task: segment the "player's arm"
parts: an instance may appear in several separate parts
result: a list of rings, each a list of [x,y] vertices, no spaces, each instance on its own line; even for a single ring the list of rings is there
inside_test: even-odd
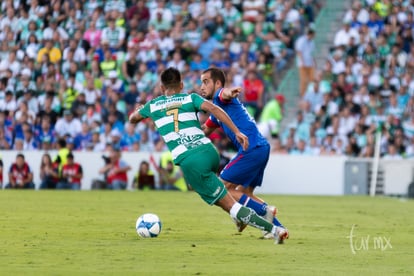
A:
[[[242,146],[245,151],[248,148],[249,144],[248,138],[242,133],[240,131],[233,122],[227,114],[219,107],[208,101],[204,101],[201,105],[201,109],[214,115],[217,119],[225,124],[235,135],[237,140]]]
[[[145,118],[138,112],[144,107],[141,105],[140,105],[130,114],[129,118],[129,122],[132,124],[136,124],[142,120],[143,119]]]
[[[210,118],[201,126],[203,131],[206,136],[208,136],[217,128],[219,127],[211,121],[213,120],[211,120]]]
[[[220,99],[220,100],[225,101],[223,102],[229,101],[234,98],[238,97],[242,90],[242,88],[240,87],[233,87],[231,88],[223,88],[219,95]]]

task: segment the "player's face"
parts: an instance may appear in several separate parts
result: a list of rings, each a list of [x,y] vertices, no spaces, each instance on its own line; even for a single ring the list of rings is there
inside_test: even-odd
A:
[[[205,74],[202,74],[201,77],[201,83],[202,83],[200,88],[201,92],[201,96],[209,100],[211,100],[213,97],[214,93],[216,89],[213,79],[211,77],[209,72]]]

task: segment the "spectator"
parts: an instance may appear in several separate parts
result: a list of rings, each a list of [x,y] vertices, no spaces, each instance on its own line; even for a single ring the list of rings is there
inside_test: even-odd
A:
[[[94,105],[95,103],[100,101],[101,96],[101,92],[100,90],[96,88],[95,80],[94,79],[91,75],[86,78],[86,86],[84,90],[82,92],[84,93],[85,97],[85,101],[88,106]]]
[[[403,159],[402,155],[399,154],[395,145],[391,143],[387,146],[387,152],[383,157],[384,160],[401,160]]]
[[[59,26],[58,21],[56,18],[52,17],[49,21],[49,26],[43,30],[43,40],[52,42],[52,40],[54,37],[55,33],[59,35],[63,40],[67,40],[69,37],[69,36],[66,30],[63,28]],[[29,13],[30,15],[30,10]]]
[[[80,133],[74,137],[74,145],[76,150],[86,150],[87,146],[91,141],[92,143],[92,133],[91,135],[89,124],[83,122],[81,127],[82,129]]]
[[[102,60],[99,60],[99,67],[105,77],[109,77],[109,72],[114,72],[115,71],[117,67],[116,58],[114,54],[112,53],[110,49],[105,49],[105,47],[103,53],[102,57],[103,56]],[[105,40],[102,43],[106,46],[109,42]]]
[[[113,70],[108,73],[108,80],[107,78],[104,82],[104,87],[106,88],[110,87],[114,92],[119,93],[124,93],[125,89],[124,90],[124,85],[123,81],[119,78],[118,79],[118,75],[117,71]]]
[[[78,163],[74,162],[74,157],[71,151],[66,155],[67,161],[65,165],[63,165],[61,172],[61,178],[56,187],[58,189],[63,189],[80,190],[81,188],[81,181],[83,177],[83,171],[82,166]]]
[[[260,14],[264,12],[264,10],[265,4],[263,0],[248,0],[243,2],[243,20],[246,21],[252,22],[256,22],[257,18]]]
[[[128,164],[121,160],[121,154],[120,149],[113,149],[110,153],[109,161],[104,167],[100,169],[99,173],[106,175],[107,186],[106,187],[107,189],[116,190],[125,190],[128,184],[128,179],[127,172],[132,168]]]
[[[132,186],[134,189],[145,190],[154,190],[155,188],[155,178],[154,173],[150,170],[148,161],[142,161],[140,164],[139,169],[133,180]]]
[[[309,83],[314,77],[314,69],[316,64],[314,59],[313,54],[315,47],[313,39],[314,39],[315,34],[313,30],[308,30],[306,35],[301,36],[296,43],[295,48],[297,55],[297,64],[299,68],[300,88],[300,94],[301,96],[305,95],[305,91]]]
[[[56,162],[52,162],[51,156],[47,153],[44,153],[42,157],[40,167],[40,178],[41,180],[40,189],[56,189],[57,182],[59,181],[59,164]]]
[[[17,108],[17,104],[14,97],[13,93],[9,90],[7,90],[5,94],[5,97],[3,101],[0,100],[0,110],[5,111],[9,111],[12,115]]]
[[[160,184],[160,188],[163,190],[175,190],[184,192],[189,190],[183,176],[180,168],[174,164],[172,160],[172,156],[170,151],[165,151],[160,158],[160,168],[159,172]]]
[[[88,105],[86,102],[86,98],[85,93],[86,92],[83,91],[79,92],[75,100],[72,104],[71,111],[74,115],[77,118],[81,118],[83,114],[85,114],[87,111]]]
[[[63,138],[59,138],[57,142],[57,151],[58,149],[57,155],[54,160],[55,163],[56,161],[59,165],[59,172],[61,172],[63,165],[65,165],[67,162],[67,156],[70,152],[68,148],[67,149],[67,144],[66,139]]]
[[[81,47],[79,47],[78,41],[77,41],[74,39],[70,39],[68,47],[64,49],[63,54],[63,59],[66,60],[67,58],[68,52],[71,51],[73,52],[73,61],[79,64],[84,64],[84,63],[86,60],[86,55],[85,50]]]
[[[277,138],[273,140],[272,151],[272,153],[281,154],[288,154],[288,150],[284,147],[280,139],[278,138]]]
[[[283,117],[282,111],[282,107],[286,99],[281,94],[277,94],[274,99],[269,100],[264,107],[259,120],[258,127],[260,131],[267,139],[274,138],[278,135],[279,129],[279,125]]]
[[[263,105],[264,87],[263,82],[258,78],[257,74],[254,70],[250,70],[247,74],[243,82],[244,89],[244,93],[242,95],[242,102],[247,108],[249,112],[254,118],[258,118],[262,109]]]
[[[55,136],[52,125],[51,126],[51,121],[50,117],[46,116],[45,116],[40,119],[41,121],[40,126],[36,127],[35,132],[35,140],[38,145],[39,145],[46,139],[51,143],[55,142],[54,136],[55,138]]]
[[[4,128],[1,127],[0,130],[0,149],[3,150],[7,150],[11,148],[11,146],[12,140],[7,137],[6,137],[5,133]]]
[[[108,19],[108,27],[107,27],[102,30],[102,34],[101,41],[108,41],[109,46],[114,49],[119,50],[120,50],[123,45],[124,45],[125,39],[125,32],[124,28],[117,26],[116,27],[115,21],[113,18],[109,18],[111,19]]]
[[[53,63],[56,63],[60,61],[62,57],[62,56],[61,52],[59,48],[53,46],[53,42],[51,39],[47,39],[46,41],[45,39],[45,45],[44,47],[40,49],[37,55],[37,62],[42,62],[43,58],[45,55],[47,56],[49,61]]]
[[[135,107],[136,103],[138,103],[141,99],[137,86],[134,82],[133,82],[129,84],[129,88],[125,94],[124,96],[124,100],[127,106],[127,109],[128,113],[132,111]]]
[[[69,110],[65,110],[63,113],[64,117],[59,119],[56,123],[55,128],[56,133],[58,137],[62,137],[67,134],[68,134],[72,137],[74,137],[81,132],[81,123],[79,119],[78,118],[74,118],[73,113]]]
[[[210,29],[206,28],[202,30],[201,39],[199,43],[198,52],[201,55],[202,59],[207,60],[210,58],[211,53],[219,47],[219,44],[216,38],[212,37],[211,34]]]
[[[137,0],[135,5],[134,5],[128,9],[127,14],[127,19],[130,20],[134,18],[138,21],[138,31],[142,31],[147,29],[148,22],[150,18],[150,13],[148,7],[145,6],[145,1],[141,0]]]
[[[125,129],[126,129],[125,133],[121,138],[121,144],[129,150],[132,150],[134,143],[140,143],[138,142],[142,139],[141,138],[135,127],[135,125],[128,123],[127,122]]]
[[[34,150],[38,149],[38,145],[35,140],[33,134],[33,132],[31,128],[27,128],[23,133],[23,150],[27,151]]]
[[[350,21],[346,21],[344,20],[343,24],[343,28],[336,33],[334,40],[334,46],[336,47],[341,46],[345,46],[349,44],[349,41],[352,36],[355,40],[355,44],[359,44],[360,40],[359,34],[355,29],[351,28],[351,23]]]
[[[89,25],[89,29],[87,29],[83,36],[83,40],[84,39],[89,43],[92,48],[98,48],[101,42],[102,31],[96,28],[96,21],[92,21]]]
[[[29,166],[25,161],[25,158],[23,154],[19,153],[16,157],[15,163],[14,163],[10,166],[9,173],[9,183],[4,187],[7,189],[33,189],[36,187],[35,186],[33,182],[33,174]]]

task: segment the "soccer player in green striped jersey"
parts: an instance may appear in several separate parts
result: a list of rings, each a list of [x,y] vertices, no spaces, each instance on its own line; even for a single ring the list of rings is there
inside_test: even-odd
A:
[[[129,121],[134,124],[145,118],[152,118],[160,134],[163,138],[167,146],[172,153],[175,164],[180,166],[187,181],[206,203],[219,206],[229,213],[233,220],[252,226],[269,233],[278,241],[283,241],[287,231],[281,227],[275,226],[261,217],[253,210],[238,203],[228,192],[216,174],[219,164],[219,154],[209,139],[205,136],[197,117],[197,111],[204,111],[209,112],[233,131],[237,140],[246,150],[249,144],[247,137],[241,133],[228,116],[222,109],[195,93],[187,94],[182,93],[183,85],[180,72],[175,68],[170,67],[161,73],[161,89],[164,94],[148,102],[143,106],[139,106],[129,117]]]

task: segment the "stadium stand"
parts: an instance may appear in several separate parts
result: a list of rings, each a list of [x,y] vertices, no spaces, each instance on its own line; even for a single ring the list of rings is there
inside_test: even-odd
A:
[[[413,149],[414,123],[414,47],[413,39],[414,31],[414,1],[354,1],[351,7],[342,18],[342,26],[335,32],[329,52],[321,68],[301,99],[300,109],[296,119],[290,120],[288,126],[277,143],[277,152],[283,152],[281,147],[290,153],[305,155],[344,155],[356,157],[374,157],[375,132],[382,132],[380,151],[382,158],[394,160],[414,157]]]
[[[104,151],[109,144],[115,144],[123,150],[143,151],[148,150],[164,151],[165,147],[153,125],[148,122],[141,123],[134,129],[126,123],[126,119],[137,102],[144,102],[159,95],[158,73],[168,66],[175,66],[183,72],[185,88],[188,92],[197,91],[200,72],[210,66],[222,68],[229,76],[229,85],[243,85],[249,82],[249,72],[253,73],[264,86],[265,100],[274,94],[283,71],[291,65],[295,39],[305,31],[313,21],[321,5],[319,0],[254,0],[238,1],[234,0],[144,1],[91,0],[85,1],[44,1],[40,0],[20,1],[1,1],[0,37],[0,149],[39,150],[54,149],[58,140],[64,138],[70,148],[76,151]],[[265,102],[257,103],[257,119]]]

